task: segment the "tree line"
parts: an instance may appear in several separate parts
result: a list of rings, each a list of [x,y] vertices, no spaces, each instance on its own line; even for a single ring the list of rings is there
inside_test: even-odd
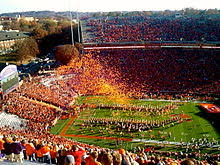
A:
[[[51,18],[45,18],[37,20],[31,21],[25,21],[27,20],[21,18],[19,21],[15,20],[3,22],[4,30],[10,30],[8,29],[23,31],[28,32],[30,33],[30,37],[26,39],[17,41],[13,47],[14,51],[10,54],[16,57],[16,60],[22,63],[26,60],[30,59],[37,56],[40,56],[47,53],[53,48],[56,46],[60,45],[69,44],[71,43],[71,31],[70,20],[66,18],[61,18],[57,20],[55,20]],[[74,42],[78,40],[77,25],[76,23],[73,23]]]

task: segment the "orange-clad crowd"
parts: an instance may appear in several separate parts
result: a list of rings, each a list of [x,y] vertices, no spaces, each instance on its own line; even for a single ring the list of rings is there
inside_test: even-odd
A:
[[[153,149],[145,148],[139,148],[135,151],[126,151],[123,149],[119,149],[113,150],[85,144],[81,143],[56,135],[49,133],[49,129],[55,119],[61,117],[63,112],[67,113],[68,109],[56,108],[55,102],[57,95],[48,94],[48,97],[45,93],[37,97],[37,93],[41,91],[38,85],[35,86],[34,83],[27,82],[21,87],[20,91],[16,91],[9,94],[7,101],[4,102],[4,111],[17,115],[22,118],[27,119],[27,123],[20,129],[16,129],[8,127],[4,127],[0,128],[0,135],[2,135],[0,140],[1,160],[9,162],[21,162],[25,161],[41,162],[49,164],[68,165],[66,164],[87,165],[136,165],[165,164],[176,165],[183,164],[186,162],[193,164],[213,164],[220,160],[220,155],[214,155],[204,154],[197,152],[190,153],[172,152],[164,152],[154,151]],[[31,89],[35,89],[36,92],[33,97],[27,97],[26,92],[29,93]],[[37,77],[32,79],[37,84],[37,82],[42,80]],[[46,90],[51,90],[54,86],[53,85]],[[60,91],[56,90],[57,94],[61,93],[63,89]],[[131,109],[136,107],[120,107]],[[141,111],[143,108],[137,106]],[[64,96],[58,103],[61,103]],[[47,103],[40,101],[47,100]],[[171,107],[175,106],[177,105],[173,104]]]
[[[50,164],[65,165],[122,165],[156,165],[160,164],[169,165],[183,165],[187,164],[192,165],[208,165],[217,164],[220,159],[220,155],[212,155],[204,154],[197,152],[192,153],[170,152],[163,152],[155,151],[150,148],[139,148],[135,151],[129,152],[123,149],[113,150],[94,146],[90,146],[85,144],[79,143],[54,135],[49,134],[47,133],[42,136],[38,136],[34,133],[27,133],[7,128],[0,129],[0,133],[4,135],[0,140],[1,162],[6,159],[8,163],[9,162],[19,162],[21,163],[25,160]]]

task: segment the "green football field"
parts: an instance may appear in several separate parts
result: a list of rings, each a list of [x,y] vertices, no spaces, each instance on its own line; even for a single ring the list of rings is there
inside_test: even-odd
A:
[[[200,109],[198,107],[199,104],[195,103],[175,103],[177,106],[177,108],[173,109],[167,114],[159,115],[155,114],[151,115],[148,113],[140,111],[140,112],[126,110],[122,110],[96,107],[98,105],[112,105],[112,106],[121,104],[131,106],[153,107],[157,108],[166,106],[172,103],[169,102],[157,101],[149,101],[130,99],[125,100],[121,99],[113,98],[107,98],[103,96],[91,96],[85,97],[79,97],[75,104],[78,105],[94,105],[89,108],[85,108],[79,115],[76,119],[68,128],[65,134],[66,136],[71,135],[84,135],[86,138],[78,138],[81,142],[85,142],[91,144],[95,144],[102,145],[106,146],[106,140],[95,139],[95,137],[111,137],[116,138],[139,139],[160,141],[181,142],[190,142],[193,138],[197,140],[206,138],[209,141],[216,141],[220,142],[220,134],[207,118],[207,115]],[[173,124],[169,124],[162,127],[152,129],[140,132],[129,132],[129,133],[125,130],[117,130],[115,126],[107,125],[85,125],[85,121],[91,119],[102,119],[119,120],[152,121],[162,121],[168,119],[172,116],[181,115],[179,114],[183,114],[188,118],[182,122],[177,122]],[[64,126],[68,123],[68,120],[60,120],[55,127],[51,128],[51,132],[55,134],[59,134]],[[112,143],[108,142],[111,146]],[[107,145],[107,147],[112,147]]]

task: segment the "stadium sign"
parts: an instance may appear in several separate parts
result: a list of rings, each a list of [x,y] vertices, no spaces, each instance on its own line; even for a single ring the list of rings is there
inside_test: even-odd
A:
[[[15,65],[9,65],[5,67],[0,73],[1,88],[2,94],[3,96],[9,93],[19,86],[19,79],[18,75],[17,66]]]

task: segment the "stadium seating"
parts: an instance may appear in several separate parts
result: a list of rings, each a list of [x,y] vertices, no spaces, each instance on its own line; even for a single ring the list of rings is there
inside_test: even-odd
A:
[[[97,42],[95,43],[116,42],[147,41],[204,41],[202,40],[211,41],[219,41],[220,38],[218,25],[217,20],[208,19],[204,20],[200,18],[186,18],[176,19],[168,17],[153,17],[153,18],[146,16],[128,16],[124,17],[107,17],[97,18],[85,20],[85,25],[84,29],[86,29],[85,34],[84,42],[86,43]]]
[[[213,164],[220,160],[220,154],[214,154],[200,153],[198,145],[203,139],[190,145],[195,152],[185,153],[180,152],[160,151],[155,150],[151,147],[135,148],[129,152],[122,148],[113,150],[96,146],[80,143],[60,136],[51,134],[49,130],[57,120],[66,117],[75,116],[84,106],[72,105],[76,96],[83,90],[85,95],[93,94],[91,91],[83,89],[89,88],[89,85],[95,86],[101,81],[93,81],[94,75],[98,77],[96,80],[102,80],[103,84],[111,88],[107,81],[114,77],[116,82],[123,84],[121,89],[127,92],[139,93],[144,93],[145,97],[160,98],[164,99],[168,98],[174,99],[166,93],[172,94],[175,93],[180,99],[192,99],[191,94],[201,94],[205,95],[204,99],[209,100],[213,99],[209,94],[218,94],[220,90],[220,82],[218,78],[219,66],[218,58],[219,54],[219,50],[185,49],[164,49],[130,49],[90,51],[84,51],[93,60],[87,61],[78,68],[70,65],[72,70],[64,70],[65,74],[59,74],[55,76],[33,76],[32,80],[25,80],[19,91],[10,93],[8,99],[2,103],[7,106],[3,109],[8,113],[1,112],[0,117],[0,148],[1,152],[0,157],[0,164],[18,164],[11,162],[13,155],[24,155],[25,160],[22,164],[40,164],[51,162],[54,164],[63,165],[68,155],[73,155],[78,165],[82,162],[93,162],[104,165],[119,164],[122,158],[132,164],[140,165],[149,164],[167,164],[178,165],[184,161],[193,162],[196,164]],[[111,42],[154,41],[199,41],[204,40],[215,41],[219,41],[220,37],[216,21],[209,20],[204,24],[203,20],[195,18],[169,19],[167,18],[154,18],[143,16],[129,16],[127,17],[115,17],[95,19],[88,19],[86,25],[86,36],[83,42],[95,42],[102,43]],[[19,154],[15,153],[15,148],[11,148],[8,155],[6,147],[14,143],[13,138],[22,146]],[[107,80],[104,74],[106,70],[111,71],[112,75],[108,75]],[[182,122],[179,119],[174,117],[173,122]],[[189,149],[182,145],[177,147],[184,149]],[[170,122],[164,120],[162,124],[155,122],[159,125]],[[127,108],[133,111],[135,108],[129,107]],[[86,121],[91,125],[94,121]],[[87,73],[81,77],[80,73]],[[85,80],[83,86],[80,81]],[[102,120],[95,120],[95,122],[102,122]],[[143,131],[135,128],[134,131]],[[141,112],[145,108],[139,108]],[[124,108],[118,106],[119,110]],[[199,96],[195,99],[202,99]],[[29,155],[30,147],[32,152]],[[14,114],[9,116],[7,113]],[[115,162],[118,158],[119,163]],[[159,109],[160,113],[163,109]],[[74,88],[78,85],[79,88]]]
[[[15,129],[22,129],[20,128],[25,127],[26,123],[27,122],[23,119],[20,119],[18,116],[5,113],[6,112],[1,112],[0,115],[0,127],[4,127],[6,126],[13,127]]]
[[[107,66],[111,68],[115,68],[119,73],[121,80],[126,82],[128,88],[133,89],[140,91],[145,91],[146,93],[161,92],[189,93],[201,93],[206,94],[210,93],[214,94],[218,94],[219,90],[219,83],[217,73],[219,72],[218,55],[219,51],[215,50],[210,51],[206,50],[182,49],[154,49],[156,50],[148,49],[122,49],[118,50],[108,49],[110,50],[88,51],[88,52],[93,54],[94,57],[101,62],[103,66]]]

